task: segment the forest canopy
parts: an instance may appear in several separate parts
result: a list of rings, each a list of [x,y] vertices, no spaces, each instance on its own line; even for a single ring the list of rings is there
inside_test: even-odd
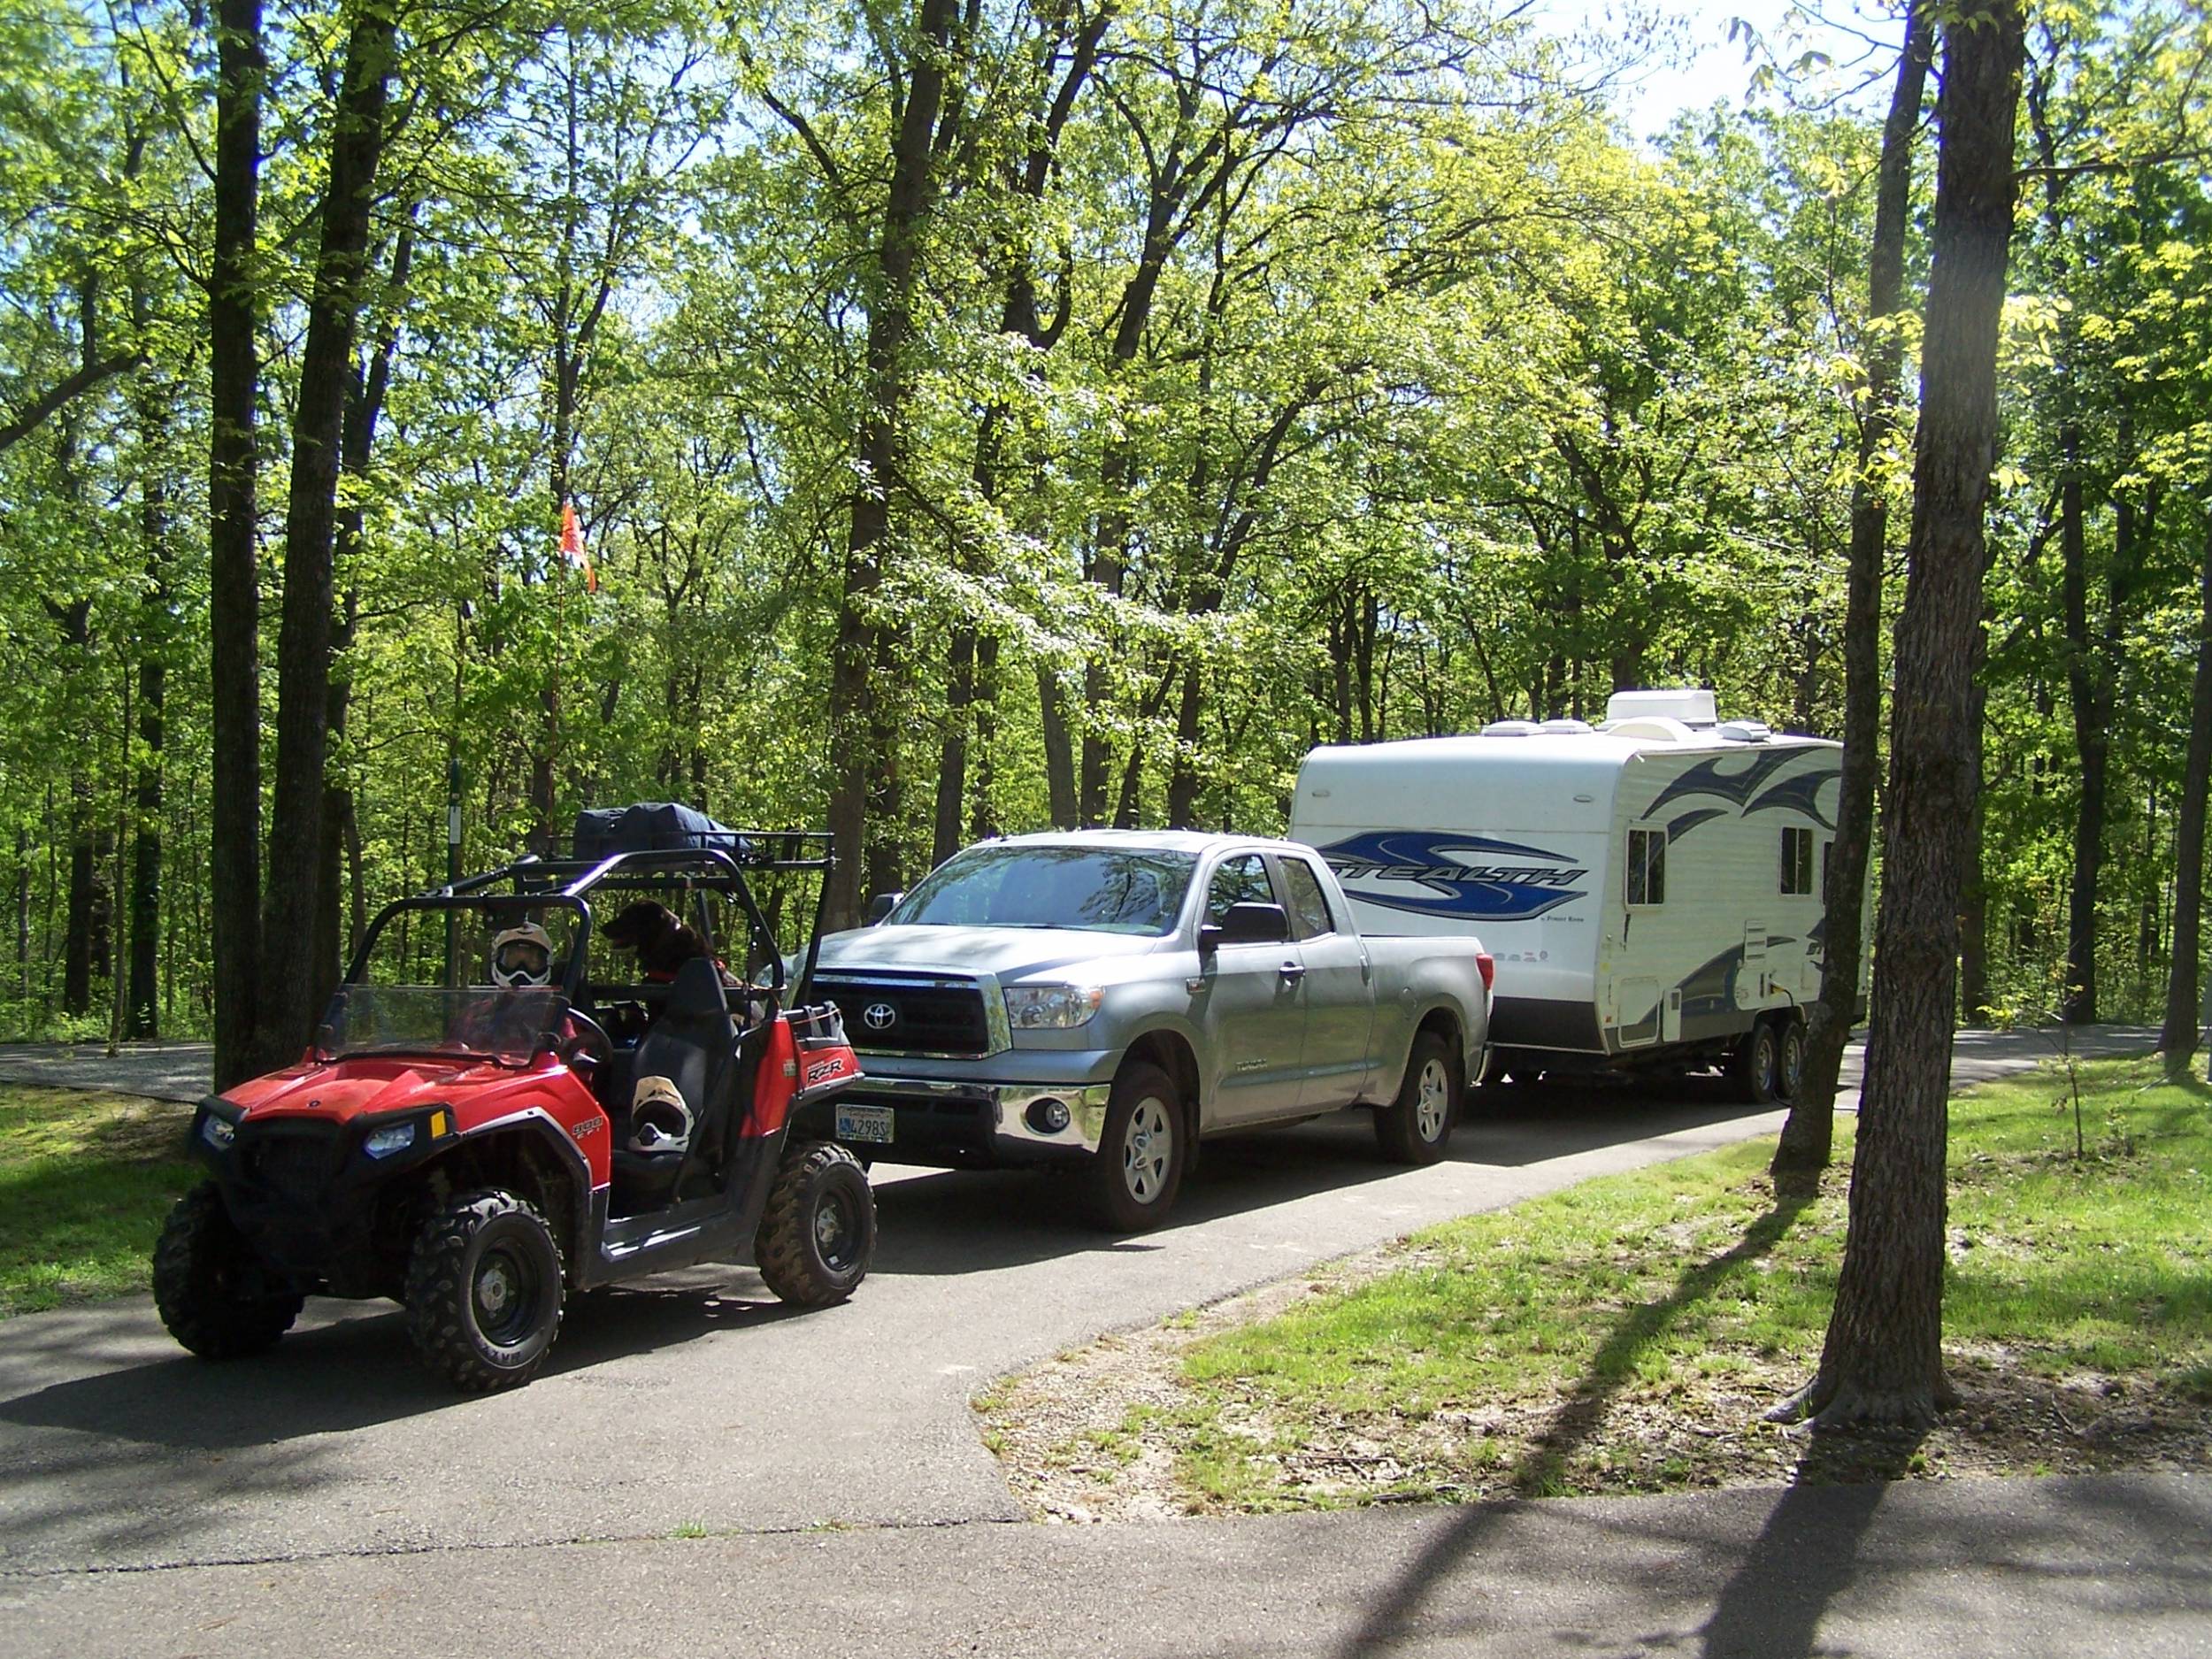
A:
[[[445,878],[449,775],[471,866],[557,839],[580,804],[680,798],[731,822],[839,830],[847,914],[977,837],[1058,823],[1279,829],[1295,765],[1311,746],[1471,730],[1499,717],[1598,717],[1616,687],[1709,685],[1727,714],[1827,734],[1840,730],[1845,566],[1869,357],[1867,253],[1882,132],[1878,104],[1794,93],[1786,64],[1752,103],[1682,114],[1655,144],[1628,133],[1616,101],[1639,40],[1576,49],[1479,0],[989,0],[632,6],[401,0],[0,0],[0,885],[12,906],[0,1035],[207,1033],[215,1019],[217,934],[252,939],[282,1025],[326,986],[375,905]],[[2164,995],[2212,491],[2211,27],[2196,7],[2163,1],[2031,12],[1979,690],[1982,769],[1966,922],[1964,1006],[2139,1018]],[[1906,411],[1865,475],[1901,501],[1909,486],[1914,327],[1903,327]],[[1907,316],[1926,280],[1926,168],[1909,216]],[[559,549],[572,501],[597,590]]]

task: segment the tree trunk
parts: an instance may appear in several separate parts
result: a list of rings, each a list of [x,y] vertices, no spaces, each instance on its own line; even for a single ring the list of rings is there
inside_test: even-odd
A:
[[[1897,633],[1885,883],[1876,937],[1880,980],[1875,997],[1844,1260],[1819,1369],[1813,1381],[1778,1410],[1833,1425],[1863,1420],[1923,1425],[1952,1400],[1940,1350],[1949,1048],[1954,1030],[1958,904],[1969,815],[1970,669],[1980,622],[1985,503],[1998,443],[1995,360],[2014,201],[2013,142],[2024,24],[2013,0],[1968,0],[1964,12],[1944,27],[1945,66],[1939,99],[1939,144],[1906,603]]]
[[[1814,1188],[1832,1157],[1834,1103],[1843,1053],[1857,1010],[1863,951],[1864,895],[1871,846],[1880,723],[1881,597],[1889,507],[1878,478],[1879,459],[1896,427],[1902,359],[1903,274],[1914,150],[1924,97],[1932,35],[1925,9],[1917,3],[1908,9],[1896,83],[1884,131],[1869,266],[1869,332],[1873,334],[1853,492],[1844,634],[1845,725],[1836,833],[1826,860],[1822,987],[1809,1019],[1801,1087],[1785,1124],[1770,1171],[1778,1193],[1803,1193]]]
[[[1064,696],[1056,670],[1052,664],[1041,663],[1037,667],[1041,735],[1047,776],[1048,809],[1054,828],[1071,831],[1079,826],[1075,756],[1064,711]]]
[[[2170,928],[2171,962],[2159,1048],[2170,1074],[2185,1072],[2200,1035],[2200,957],[2203,887],[2203,858],[2208,790],[2212,790],[2212,515],[2208,516],[2202,556],[2197,649],[2184,783],[2177,816],[2177,848],[2173,910]]]
[[[865,354],[867,396],[856,447],[858,480],[852,496],[829,695],[833,773],[828,816],[839,862],[829,880],[825,925],[831,929],[851,928],[861,920],[864,854],[870,846],[870,795],[884,794],[886,757],[875,753],[882,727],[872,691],[879,643],[870,608],[882,582],[890,529],[890,492],[903,438],[913,291],[924,227],[933,196],[933,164],[959,8],[955,0],[920,0],[906,96],[892,148],[890,180],[877,250]]]
[[[296,403],[286,533],[282,618],[279,638],[276,778],[273,792],[256,1044],[259,1063],[268,1068],[289,1060],[308,1038],[313,1017],[315,923],[324,879],[326,764],[328,752],[336,498],[342,463],[344,415],[355,385],[355,342],[364,297],[369,221],[385,132],[385,110],[395,52],[394,16],[373,0],[354,18],[335,110],[320,245],[308,314]]]
[[[207,324],[210,346],[210,544],[212,777],[209,868],[213,984],[214,1087],[224,1089],[252,1075],[257,1011],[260,896],[259,607],[257,541],[257,235],[261,83],[265,72],[260,0],[219,0],[213,234]]]
[[[931,864],[939,865],[960,849],[965,817],[971,710],[975,701],[975,661],[978,639],[972,626],[955,628],[949,657],[945,723],[941,739]]]
[[[1988,960],[1988,888],[1985,871],[1985,845],[1987,804],[1985,797],[1987,687],[1982,674],[1986,657],[1986,639],[1994,615],[1985,603],[1982,634],[1974,664],[1969,717],[1972,743],[1970,786],[1973,798],[1961,906],[1962,934],[1960,957],[1962,1015],[1968,1024],[1981,1024],[1987,1018],[1991,997]]]
[[[979,640],[976,667],[976,699],[973,716],[974,762],[970,840],[981,841],[1001,833],[993,803],[995,746],[998,726],[998,639],[987,634]]]
[[[130,949],[127,1010],[122,1034],[132,1041],[157,1038],[161,908],[164,715],[168,603],[166,540],[168,532],[166,492],[152,468],[157,466],[158,405],[150,399],[142,423],[148,450],[148,474],[142,481],[142,531],[147,544],[148,593],[142,607],[138,681],[140,759],[134,800],[134,841],[130,885]]]

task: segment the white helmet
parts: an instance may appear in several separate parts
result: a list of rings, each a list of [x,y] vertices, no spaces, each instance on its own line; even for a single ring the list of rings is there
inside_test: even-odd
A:
[[[489,972],[492,983],[506,988],[545,987],[550,981],[552,947],[550,938],[543,928],[534,922],[503,929],[494,937],[489,951]]]
[[[628,1146],[632,1151],[651,1154],[680,1153],[687,1149],[695,1119],[680,1090],[672,1079],[658,1075],[637,1079],[633,1096]]]

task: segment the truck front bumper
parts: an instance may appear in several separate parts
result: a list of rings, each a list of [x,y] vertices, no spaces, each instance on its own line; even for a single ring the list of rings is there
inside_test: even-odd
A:
[[[1110,1087],[1107,1082],[1020,1080],[1005,1082],[898,1075],[884,1069],[894,1057],[864,1056],[864,1081],[831,1101],[803,1108],[794,1115],[795,1133],[837,1141],[863,1156],[898,1163],[954,1168],[1020,1167],[1077,1163],[1095,1154],[1102,1141]],[[888,1140],[854,1131],[879,1129],[888,1110]],[[864,1109],[845,1114],[841,1126],[841,1108]]]

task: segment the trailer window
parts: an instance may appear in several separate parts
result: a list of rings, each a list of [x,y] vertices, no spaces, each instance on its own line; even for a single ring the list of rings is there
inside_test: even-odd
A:
[[[1781,833],[1780,892],[1786,895],[1808,895],[1813,893],[1812,831],[1803,827],[1785,827]]]
[[[1289,895],[1290,909],[1296,924],[1297,936],[1302,939],[1335,933],[1336,929],[1326,895],[1311,866],[1301,858],[1282,857],[1280,864]]]
[[[1626,902],[1632,906],[1658,906],[1665,902],[1665,863],[1667,839],[1663,829],[1632,829],[1628,831],[1626,858]]]

